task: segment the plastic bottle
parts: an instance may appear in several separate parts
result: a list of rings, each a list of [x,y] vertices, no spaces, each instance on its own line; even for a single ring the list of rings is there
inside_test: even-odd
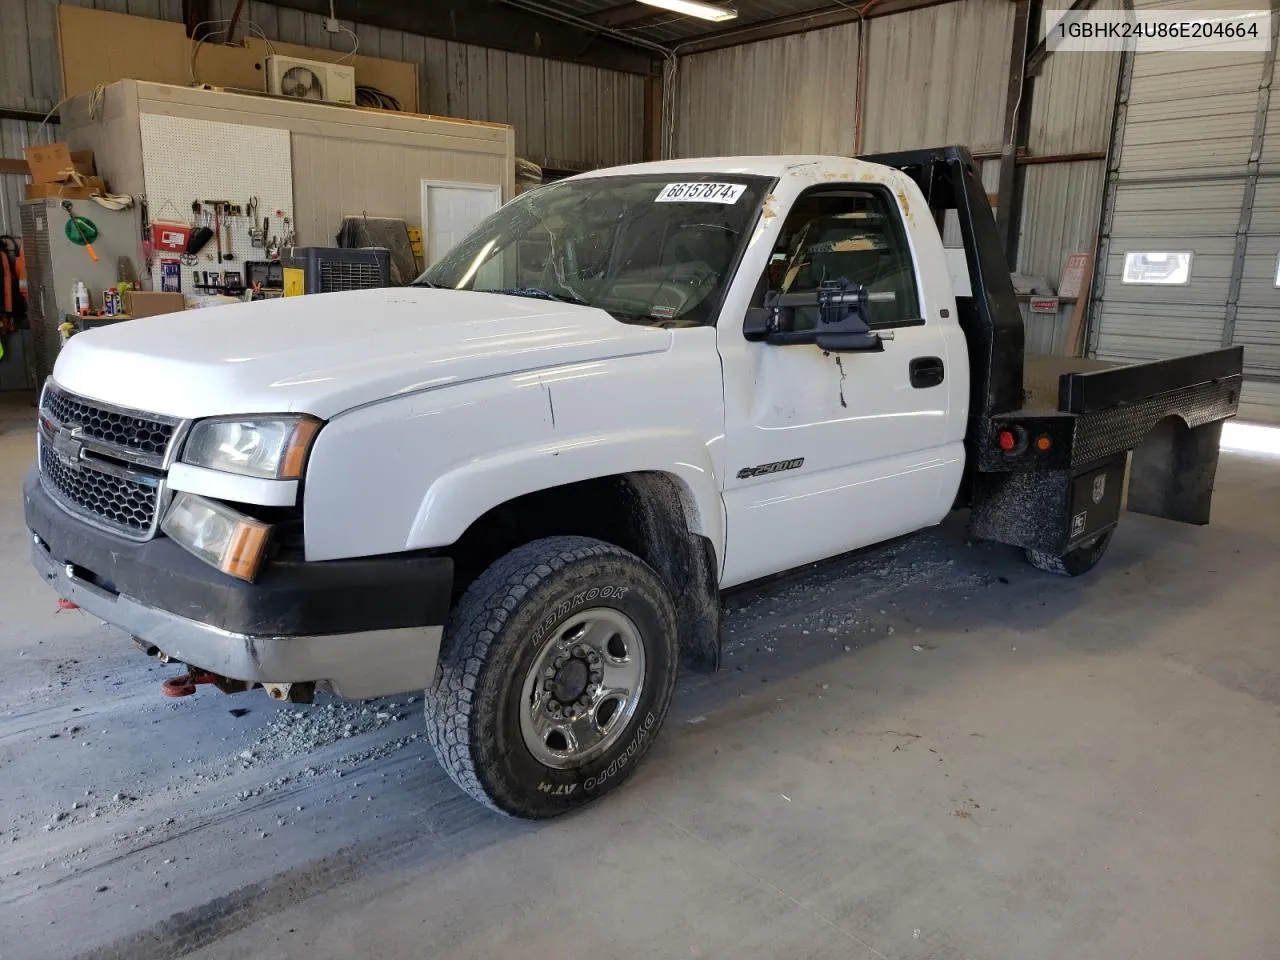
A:
[[[86,316],[90,311],[90,298],[86,286],[83,281],[77,281],[75,287],[75,303],[77,315]]]

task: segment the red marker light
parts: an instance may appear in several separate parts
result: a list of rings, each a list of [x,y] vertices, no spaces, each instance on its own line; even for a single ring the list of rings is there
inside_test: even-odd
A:
[[[999,432],[997,440],[999,448],[1005,452],[1010,452],[1016,447],[1016,438],[1012,432],[1008,430],[1003,430]]]

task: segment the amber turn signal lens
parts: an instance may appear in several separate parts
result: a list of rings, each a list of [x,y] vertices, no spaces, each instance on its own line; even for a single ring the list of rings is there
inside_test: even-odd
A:
[[[177,544],[224,573],[248,581],[254,579],[264,558],[271,529],[269,525],[240,513],[222,503],[180,491],[174,497],[161,524],[162,531]]]
[[[298,421],[290,437],[288,445],[281,463],[280,479],[301,479],[306,458],[313,440],[321,425],[321,421],[307,418]]]
[[[1044,452],[1048,451],[1052,445],[1051,438],[1047,435],[1041,435],[1036,440],[1036,446],[1039,451]]]
[[[252,582],[255,578],[264,555],[268,537],[269,527],[249,521],[241,521],[234,530],[223,558],[221,569],[229,575]]]

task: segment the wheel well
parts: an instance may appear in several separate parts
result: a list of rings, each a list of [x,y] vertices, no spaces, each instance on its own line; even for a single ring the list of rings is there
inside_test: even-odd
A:
[[[637,472],[590,479],[526,494],[494,507],[473,522],[454,544],[444,551],[454,559],[454,601],[497,559],[524,543],[549,536],[580,535],[608,542],[634,553],[652,567],[665,584],[676,609],[683,663],[695,670],[714,670],[719,660],[718,563],[712,543],[689,529],[693,509],[679,480],[662,472]]]

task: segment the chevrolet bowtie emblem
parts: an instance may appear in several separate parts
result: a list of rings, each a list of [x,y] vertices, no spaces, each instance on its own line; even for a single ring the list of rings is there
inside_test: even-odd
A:
[[[59,427],[53,434],[52,443],[54,453],[64,464],[74,467],[78,467],[83,449],[83,444],[79,438],[80,428]]]

